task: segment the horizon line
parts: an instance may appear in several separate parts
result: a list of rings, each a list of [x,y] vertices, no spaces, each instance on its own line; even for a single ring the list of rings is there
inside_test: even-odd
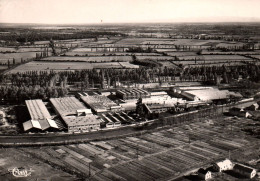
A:
[[[187,21],[169,22],[162,22],[158,21],[152,22],[101,22],[83,23],[43,23],[25,22],[21,23],[15,22],[0,22],[0,24],[10,24],[31,25],[35,24],[36,25],[93,25],[93,24],[97,25],[114,24],[159,24],[157,23],[164,24],[176,24],[189,23],[193,23],[197,24],[202,23],[237,23],[260,23],[260,20],[256,21]]]

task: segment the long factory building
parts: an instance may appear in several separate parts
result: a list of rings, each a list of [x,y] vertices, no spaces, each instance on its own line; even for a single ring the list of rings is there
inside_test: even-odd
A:
[[[80,97],[84,103],[88,105],[93,111],[94,112],[97,114],[108,112],[116,112],[121,111],[123,110],[121,106],[116,104],[116,103],[111,100],[105,96],[101,95],[95,95],[91,96],[82,96]]]
[[[58,130],[62,129],[63,127],[62,123],[58,120],[53,120],[52,117],[46,107],[42,100],[38,99],[34,100],[26,100],[25,102],[30,115],[30,117],[31,119],[23,123],[24,132],[25,131],[31,131],[35,130],[39,131]]]

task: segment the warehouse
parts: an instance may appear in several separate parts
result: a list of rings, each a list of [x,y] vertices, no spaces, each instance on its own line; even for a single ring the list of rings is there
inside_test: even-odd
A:
[[[135,89],[125,89],[117,90],[116,93],[117,97],[121,99],[128,100],[126,99],[131,99],[146,98],[151,97],[151,95],[148,91],[141,89],[133,88]]]
[[[59,127],[58,125],[60,124],[53,120],[49,112],[44,104],[41,99],[38,99],[34,100],[26,100],[25,102],[31,118],[31,120],[29,120],[23,123],[24,132],[25,131],[29,131],[36,130],[40,131],[53,130],[58,130],[63,126]]]
[[[203,90],[197,90],[183,91],[182,90],[181,95],[185,97],[189,100],[194,101],[210,101],[217,102],[221,101],[224,102],[228,100],[230,96],[229,91],[227,90],[209,89],[205,89]]]
[[[121,106],[116,104],[116,103],[111,100],[105,96],[99,95],[94,95],[92,96],[81,96],[82,101],[88,105],[93,111],[94,112],[98,114],[100,113],[109,112],[118,112],[123,110]]]
[[[66,97],[62,98],[51,98],[50,101],[52,104],[57,114],[59,114],[65,123],[68,129],[68,132],[76,133],[81,132],[85,132],[93,130],[97,130],[100,129],[100,122],[103,122],[102,121],[99,117],[92,114],[91,110],[86,108],[83,103],[82,103],[77,99],[74,97]]]

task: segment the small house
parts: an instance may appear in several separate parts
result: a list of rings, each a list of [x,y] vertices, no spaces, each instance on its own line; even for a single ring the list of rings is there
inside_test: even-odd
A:
[[[228,159],[226,159],[226,160],[214,163],[213,165],[213,169],[219,172],[225,171],[227,170],[231,170],[233,169],[233,165],[231,161]]]
[[[243,176],[251,179],[252,178],[256,176],[256,169],[240,164],[235,164],[233,168],[233,172],[237,173]]]
[[[212,178],[212,176],[211,172],[202,168],[201,167],[198,171],[198,177],[203,180],[207,180]]]

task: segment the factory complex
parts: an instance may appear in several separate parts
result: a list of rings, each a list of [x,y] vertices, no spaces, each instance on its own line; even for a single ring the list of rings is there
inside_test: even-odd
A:
[[[179,88],[172,90],[166,91],[148,92],[147,90],[139,89],[122,89],[115,92],[90,93],[86,92],[77,93],[76,96],[63,97],[59,98],[51,98],[48,103],[44,103],[41,99],[33,100],[26,100],[26,106],[31,118],[23,123],[23,128],[25,132],[44,131],[60,131],[62,130],[71,133],[79,133],[93,131],[108,128],[117,128],[123,125],[127,125],[134,124],[141,121],[147,121],[147,119],[155,119],[159,114],[170,111],[176,114],[187,111],[192,107],[194,109],[201,106],[207,106],[211,103],[221,100],[228,101],[232,93],[226,90],[222,91],[215,88],[196,87],[198,88],[186,89]],[[141,106],[142,114],[137,110]],[[179,96],[174,97],[171,93],[172,93]],[[132,117],[133,113],[138,117]]]

